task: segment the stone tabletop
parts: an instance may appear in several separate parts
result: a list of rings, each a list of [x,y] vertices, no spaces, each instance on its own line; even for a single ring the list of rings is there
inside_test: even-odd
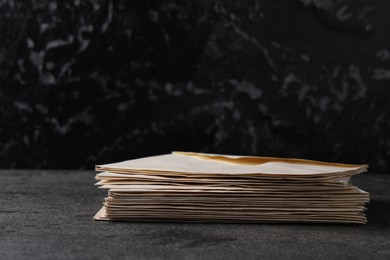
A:
[[[94,183],[94,172],[90,171],[12,170],[1,170],[0,178],[0,259],[369,259],[390,259],[390,177],[386,174],[377,174],[369,173],[354,177],[352,182],[371,193],[371,202],[368,206],[368,225],[283,224],[206,224],[94,222],[92,216],[99,210],[106,191],[98,190]]]

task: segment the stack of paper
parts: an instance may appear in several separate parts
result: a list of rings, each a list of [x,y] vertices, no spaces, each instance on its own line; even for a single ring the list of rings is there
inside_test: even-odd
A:
[[[339,164],[297,159],[237,156],[174,152],[175,153],[97,166],[96,171],[102,171],[95,176],[101,189],[109,189],[103,208],[95,215],[94,220],[151,221],[189,222],[316,222],[332,223],[366,223],[364,204],[370,200],[368,193],[348,183],[351,176],[367,171],[367,165],[359,165]]]

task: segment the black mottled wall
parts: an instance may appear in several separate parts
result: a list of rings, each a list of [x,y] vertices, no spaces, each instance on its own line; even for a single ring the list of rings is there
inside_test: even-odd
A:
[[[198,0],[140,1],[113,0],[29,1],[1,0],[0,6],[0,168],[91,168],[97,164],[168,152],[172,150],[187,150],[220,153],[296,157],[353,163],[370,163],[372,171],[390,171],[390,1],[307,0],[215,1]]]

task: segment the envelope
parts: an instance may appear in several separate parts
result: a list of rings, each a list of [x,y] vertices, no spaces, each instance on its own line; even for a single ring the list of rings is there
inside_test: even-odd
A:
[[[96,171],[106,171],[116,173],[138,173],[181,176],[210,176],[241,175],[275,177],[285,176],[288,177],[321,177],[333,174],[354,175],[366,171],[368,166],[366,165],[341,164],[337,163],[328,163],[309,160],[297,159],[290,159],[266,157],[233,156],[229,155],[217,155],[197,153],[174,152],[170,154],[155,156],[121,162],[96,166]]]

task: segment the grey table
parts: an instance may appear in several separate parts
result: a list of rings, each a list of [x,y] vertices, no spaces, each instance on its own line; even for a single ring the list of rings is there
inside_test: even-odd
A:
[[[370,173],[354,177],[354,183],[371,193],[372,202],[368,205],[368,225],[274,224],[201,224],[153,223],[94,222],[91,217],[97,212],[107,191],[96,189],[93,172],[71,171],[1,170],[0,178],[0,259],[116,259],[120,258],[133,259],[286,259],[390,259],[390,174],[379,175]]]

